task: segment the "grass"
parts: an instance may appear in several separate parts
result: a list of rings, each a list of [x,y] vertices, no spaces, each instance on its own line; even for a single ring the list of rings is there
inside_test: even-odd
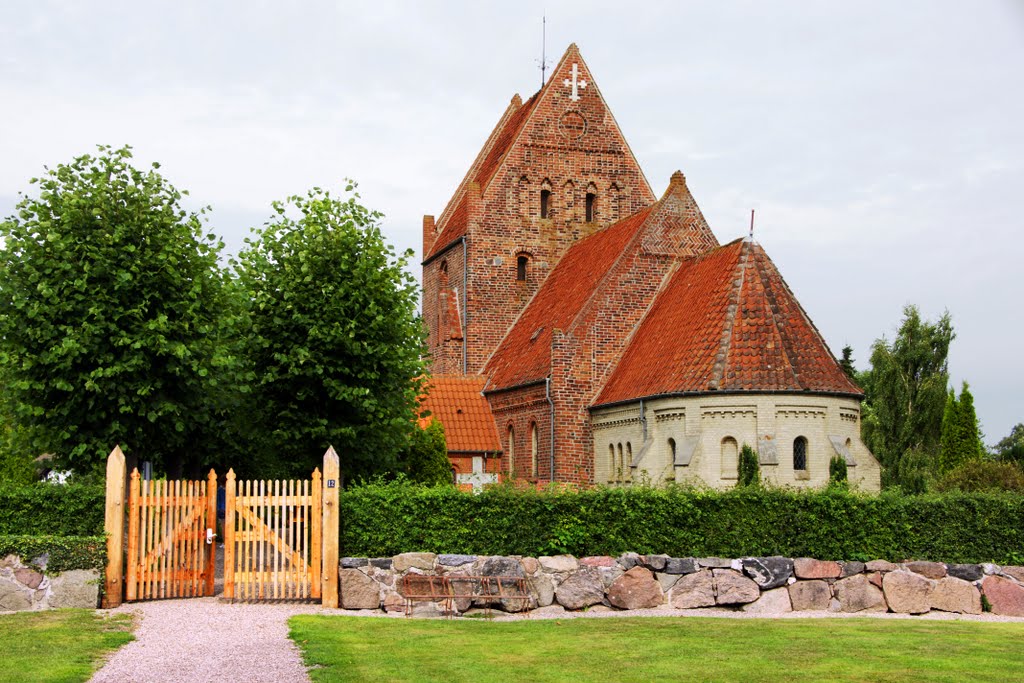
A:
[[[542,620],[517,622],[397,620],[303,615],[290,619],[290,635],[300,648],[314,682],[341,681],[531,681],[739,681],[1005,681],[1024,680],[1024,624],[957,621],[854,619],[810,619],[788,620],[681,618],[633,618]]]
[[[48,611],[0,614],[0,683],[46,683],[86,681],[90,678],[105,654],[131,641],[131,617],[127,615],[108,617],[97,615],[95,611],[83,609],[65,609]]]

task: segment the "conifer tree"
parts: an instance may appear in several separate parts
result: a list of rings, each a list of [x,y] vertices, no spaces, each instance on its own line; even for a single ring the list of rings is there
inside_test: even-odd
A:
[[[753,448],[744,443],[739,456],[738,486],[745,487],[758,486],[760,483],[760,471],[758,457]]]
[[[986,452],[981,438],[976,412],[974,407],[973,396],[969,389],[967,382],[963,382],[957,409],[961,444],[960,448],[964,456],[964,461],[981,459]]]

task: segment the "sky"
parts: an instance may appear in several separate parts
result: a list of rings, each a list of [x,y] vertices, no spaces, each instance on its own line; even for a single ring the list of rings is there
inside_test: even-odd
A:
[[[957,335],[948,357],[953,382],[969,381],[987,443],[993,444],[1024,418],[1024,326],[1018,238],[1024,218],[1024,0],[785,1],[651,2],[300,2],[60,2],[5,0],[0,40],[0,218],[12,214],[20,192],[33,192],[28,179],[101,145],[133,145],[137,166],[157,161],[169,182],[189,193],[188,208],[212,207],[208,223],[234,254],[250,231],[271,216],[271,202],[316,186],[342,191],[345,177],[357,180],[364,204],[385,214],[383,231],[398,250],[415,249],[412,271],[419,276],[422,214],[439,215],[514,93],[529,96],[541,86],[542,16],[547,15],[546,57],[553,63],[575,41],[657,196],[663,192],[673,171],[680,169],[720,243],[746,235],[751,209],[756,211],[755,239],[766,249],[836,355],[849,343],[858,368],[867,369],[871,344],[882,335],[892,340],[906,304],[915,304],[929,320],[949,310]]]

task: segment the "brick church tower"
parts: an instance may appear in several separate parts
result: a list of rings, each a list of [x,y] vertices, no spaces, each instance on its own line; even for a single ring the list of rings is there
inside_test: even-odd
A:
[[[656,198],[574,43],[560,60],[548,82],[525,103],[516,94],[439,218],[423,216],[423,316],[427,329],[432,371],[435,375],[480,374],[490,356],[563,254],[575,242],[652,204]]]

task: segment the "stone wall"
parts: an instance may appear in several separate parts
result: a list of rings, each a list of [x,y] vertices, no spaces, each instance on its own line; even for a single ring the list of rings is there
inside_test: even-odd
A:
[[[561,610],[626,610],[648,608],[686,609],[720,607],[765,614],[802,611],[925,613],[932,610],[979,615],[985,602],[993,614],[1024,617],[1024,567],[987,564],[947,564],[932,562],[840,562],[801,558],[678,558],[628,553],[617,558],[606,556],[578,558],[566,555],[550,557],[492,557],[408,552],[391,558],[342,558],[340,573],[340,606],[345,609],[401,611],[406,607],[402,592],[402,577],[409,573],[443,576],[513,576],[525,578],[530,596],[528,609]],[[442,614],[442,602],[414,602],[412,613],[427,616]],[[455,610],[461,614],[480,606],[469,600],[455,601]],[[509,601],[493,607],[507,611],[522,610],[522,605]]]
[[[58,574],[45,572],[46,558],[34,558],[33,563],[43,571],[27,564],[18,555],[8,555],[0,560],[0,612],[11,611],[41,610],[53,608],[77,607],[95,609],[99,604],[100,573],[95,570],[69,570]]]

